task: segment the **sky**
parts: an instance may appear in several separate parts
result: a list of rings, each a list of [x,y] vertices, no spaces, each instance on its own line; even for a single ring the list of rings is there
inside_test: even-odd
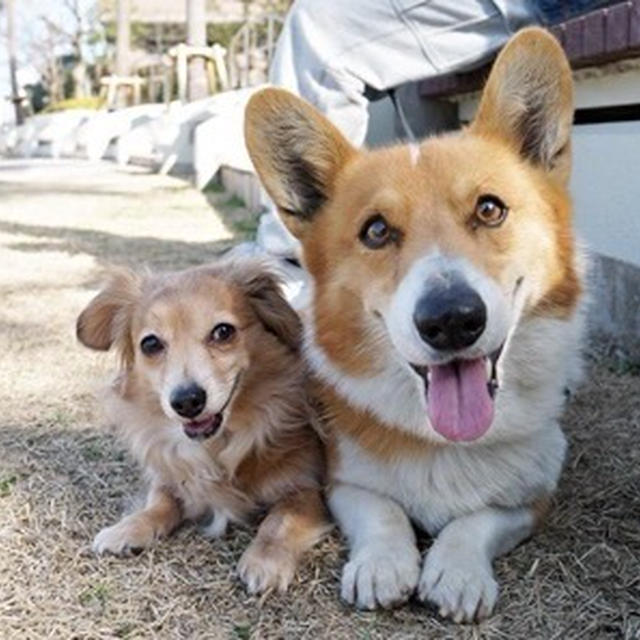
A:
[[[19,79],[25,82],[34,81],[37,77],[37,73],[29,63],[29,51],[42,37],[43,29],[40,16],[45,16],[59,24],[64,28],[70,28],[74,23],[64,4],[64,0],[15,0],[16,10],[16,29],[18,44]],[[0,122],[6,121],[12,111],[11,106],[5,98],[10,95],[10,84],[6,32],[6,15],[0,10]],[[84,8],[88,10],[97,5],[97,0],[81,0]]]

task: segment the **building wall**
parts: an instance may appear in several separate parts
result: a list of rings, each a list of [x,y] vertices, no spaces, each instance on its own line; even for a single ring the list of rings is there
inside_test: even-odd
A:
[[[574,162],[571,187],[574,198],[576,228],[591,248],[599,253],[640,267],[640,120],[636,121],[574,126],[573,149]]]

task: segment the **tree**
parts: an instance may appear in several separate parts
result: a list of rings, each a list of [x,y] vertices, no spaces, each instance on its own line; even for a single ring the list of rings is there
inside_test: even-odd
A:
[[[73,66],[71,72],[73,80],[73,97],[78,98],[84,97],[91,93],[91,89],[87,71],[88,63],[86,56],[87,50],[99,38],[99,27],[97,9],[96,5],[82,0],[58,0],[62,11],[41,13],[39,17],[49,43],[56,46],[54,51],[49,50],[49,56],[59,57],[61,50],[66,49],[73,55]],[[53,68],[49,62],[46,67]]]
[[[14,106],[16,122],[18,125],[23,123],[24,118],[21,101],[23,100],[19,94],[19,88],[17,78],[17,52],[15,22],[15,0],[7,0],[3,7],[6,11],[7,25],[7,41],[12,98]]]

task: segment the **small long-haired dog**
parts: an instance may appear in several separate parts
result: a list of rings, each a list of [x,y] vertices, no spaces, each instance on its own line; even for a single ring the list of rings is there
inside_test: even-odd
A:
[[[147,547],[159,537],[167,535],[183,521],[213,516],[205,532],[220,537],[230,521],[245,521],[249,515],[268,509],[256,536],[240,560],[238,571],[250,592],[288,588],[301,554],[318,540],[328,528],[320,492],[323,462],[320,442],[313,427],[305,390],[304,371],[299,354],[300,320],[282,296],[277,279],[257,260],[221,262],[168,275],[141,275],[125,270],[114,273],[104,289],[90,302],[77,321],[77,337],[87,348],[116,351],[120,362],[119,373],[104,395],[107,415],[143,469],[149,484],[145,507],[98,533],[93,544],[94,551],[120,554]]]

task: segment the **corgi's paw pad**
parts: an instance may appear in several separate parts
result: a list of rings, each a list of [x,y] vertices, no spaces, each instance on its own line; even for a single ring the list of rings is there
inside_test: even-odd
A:
[[[444,547],[435,547],[427,554],[419,585],[419,596],[421,600],[430,602],[437,607],[441,616],[453,619],[456,623],[479,621],[489,616],[494,608],[498,594],[498,586],[494,578],[489,560],[481,555],[459,552],[452,554]]]
[[[394,540],[383,544],[368,545],[357,551],[343,569],[341,592],[342,599],[358,608],[372,610],[378,607],[389,608],[405,602],[412,594],[417,584],[419,573],[419,553],[413,545],[394,546]]]
[[[239,562],[237,570],[239,576],[246,586],[249,594],[256,594],[271,590],[277,591],[281,593],[285,592],[292,581],[295,573],[296,563],[293,554],[281,546],[277,545],[264,544],[254,541],[243,554]]]
[[[117,555],[127,555],[136,553],[152,545],[155,540],[155,534],[153,528],[142,522],[133,518],[125,518],[113,526],[104,528],[95,537],[92,544],[92,549],[95,553],[100,554],[110,553]]]

